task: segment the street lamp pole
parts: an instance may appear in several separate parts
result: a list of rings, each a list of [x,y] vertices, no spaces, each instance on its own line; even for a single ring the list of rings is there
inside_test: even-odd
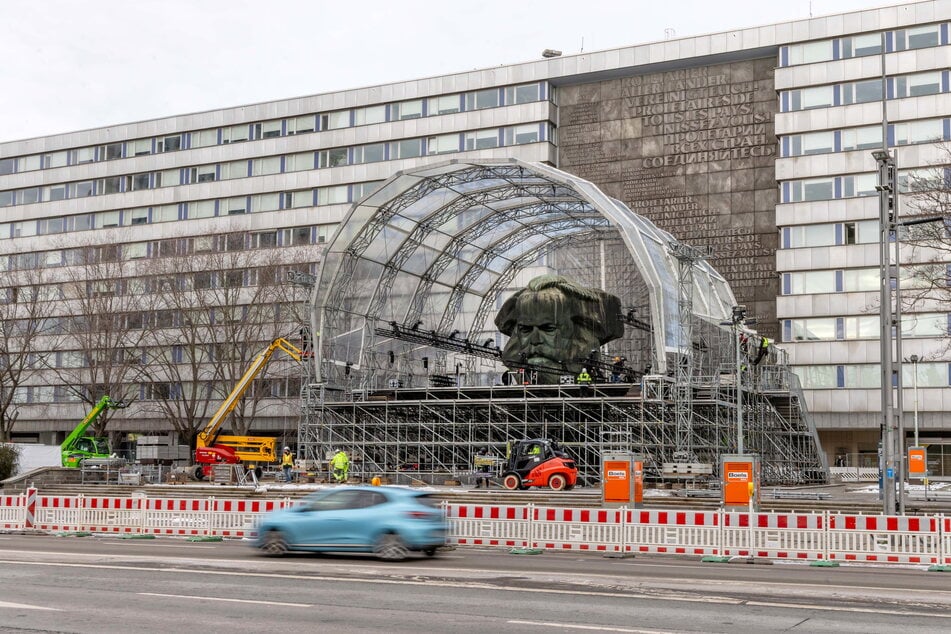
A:
[[[914,354],[910,356],[910,360],[913,366],[913,385],[914,407],[914,446],[919,447],[919,434],[918,413],[919,409],[918,390],[918,368],[919,356]]]
[[[743,371],[741,341],[741,332],[740,327],[744,322],[746,314],[746,307],[743,305],[738,305],[733,308],[732,320],[734,329],[735,349],[736,392],[737,422],[737,453],[740,455],[744,454],[744,417],[743,409],[744,405],[742,371]]]
[[[898,471],[896,461],[896,433],[893,384],[894,373],[892,335],[894,317],[892,307],[892,282],[894,270],[891,264],[891,237],[895,229],[894,196],[896,185],[896,167],[891,155],[885,148],[871,152],[879,167],[879,182],[878,186],[880,214],[879,222],[880,272],[880,339],[882,434],[882,460],[881,471],[883,514],[893,516],[896,512],[896,476]]]

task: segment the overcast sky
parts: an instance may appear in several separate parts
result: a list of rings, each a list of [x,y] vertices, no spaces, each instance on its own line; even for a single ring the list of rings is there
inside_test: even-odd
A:
[[[663,40],[670,29],[677,38],[897,3],[871,0],[614,0],[336,0],[0,0],[0,60],[0,142],[128,122],[464,71],[538,59],[543,48],[561,49],[566,55]]]

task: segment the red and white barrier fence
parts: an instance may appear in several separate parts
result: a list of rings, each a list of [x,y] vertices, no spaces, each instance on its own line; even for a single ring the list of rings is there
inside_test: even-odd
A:
[[[951,565],[951,516],[886,516],[837,513],[776,513],[610,508],[569,508],[522,505],[445,504],[445,509],[451,526],[450,543],[461,546],[526,547],[550,550],[762,557],[760,558]],[[83,531],[106,534],[134,534],[170,536],[215,536],[240,539],[249,535],[261,514],[296,504],[295,500],[244,500],[205,498],[170,498],[85,496],[46,496],[30,488],[25,494],[0,496],[0,530]]]

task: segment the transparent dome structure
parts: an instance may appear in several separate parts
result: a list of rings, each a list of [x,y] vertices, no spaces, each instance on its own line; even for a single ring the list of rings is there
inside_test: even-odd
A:
[[[465,347],[449,345],[462,355],[473,344],[495,338],[494,315],[519,273],[532,266],[546,253],[600,237],[621,238],[647,291],[651,325],[650,344],[656,371],[665,372],[671,356],[686,350],[683,324],[682,279],[692,280],[691,312],[697,317],[717,323],[729,318],[735,299],[727,281],[702,258],[693,263],[690,275],[679,279],[678,240],[587,181],[549,166],[510,159],[497,161],[452,161],[396,174],[351,208],[323,255],[312,299],[312,323],[317,382],[332,386],[357,381],[364,387],[373,387],[380,378],[377,370],[409,354],[426,355],[420,333],[429,333],[435,343],[467,342]]]

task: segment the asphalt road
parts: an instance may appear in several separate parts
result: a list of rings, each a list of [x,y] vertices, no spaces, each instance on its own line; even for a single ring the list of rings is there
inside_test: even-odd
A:
[[[900,629],[919,633],[951,631],[951,574],[926,572],[924,567],[846,566],[814,569],[800,563],[766,564],[702,564],[695,558],[648,556],[615,560],[595,554],[561,553],[515,555],[503,550],[456,549],[433,559],[418,558],[399,563],[381,563],[369,557],[300,555],[279,559],[263,558],[242,541],[190,542],[181,539],[127,540],[111,537],[0,536],[0,632],[231,632],[563,632],[888,632]]]

